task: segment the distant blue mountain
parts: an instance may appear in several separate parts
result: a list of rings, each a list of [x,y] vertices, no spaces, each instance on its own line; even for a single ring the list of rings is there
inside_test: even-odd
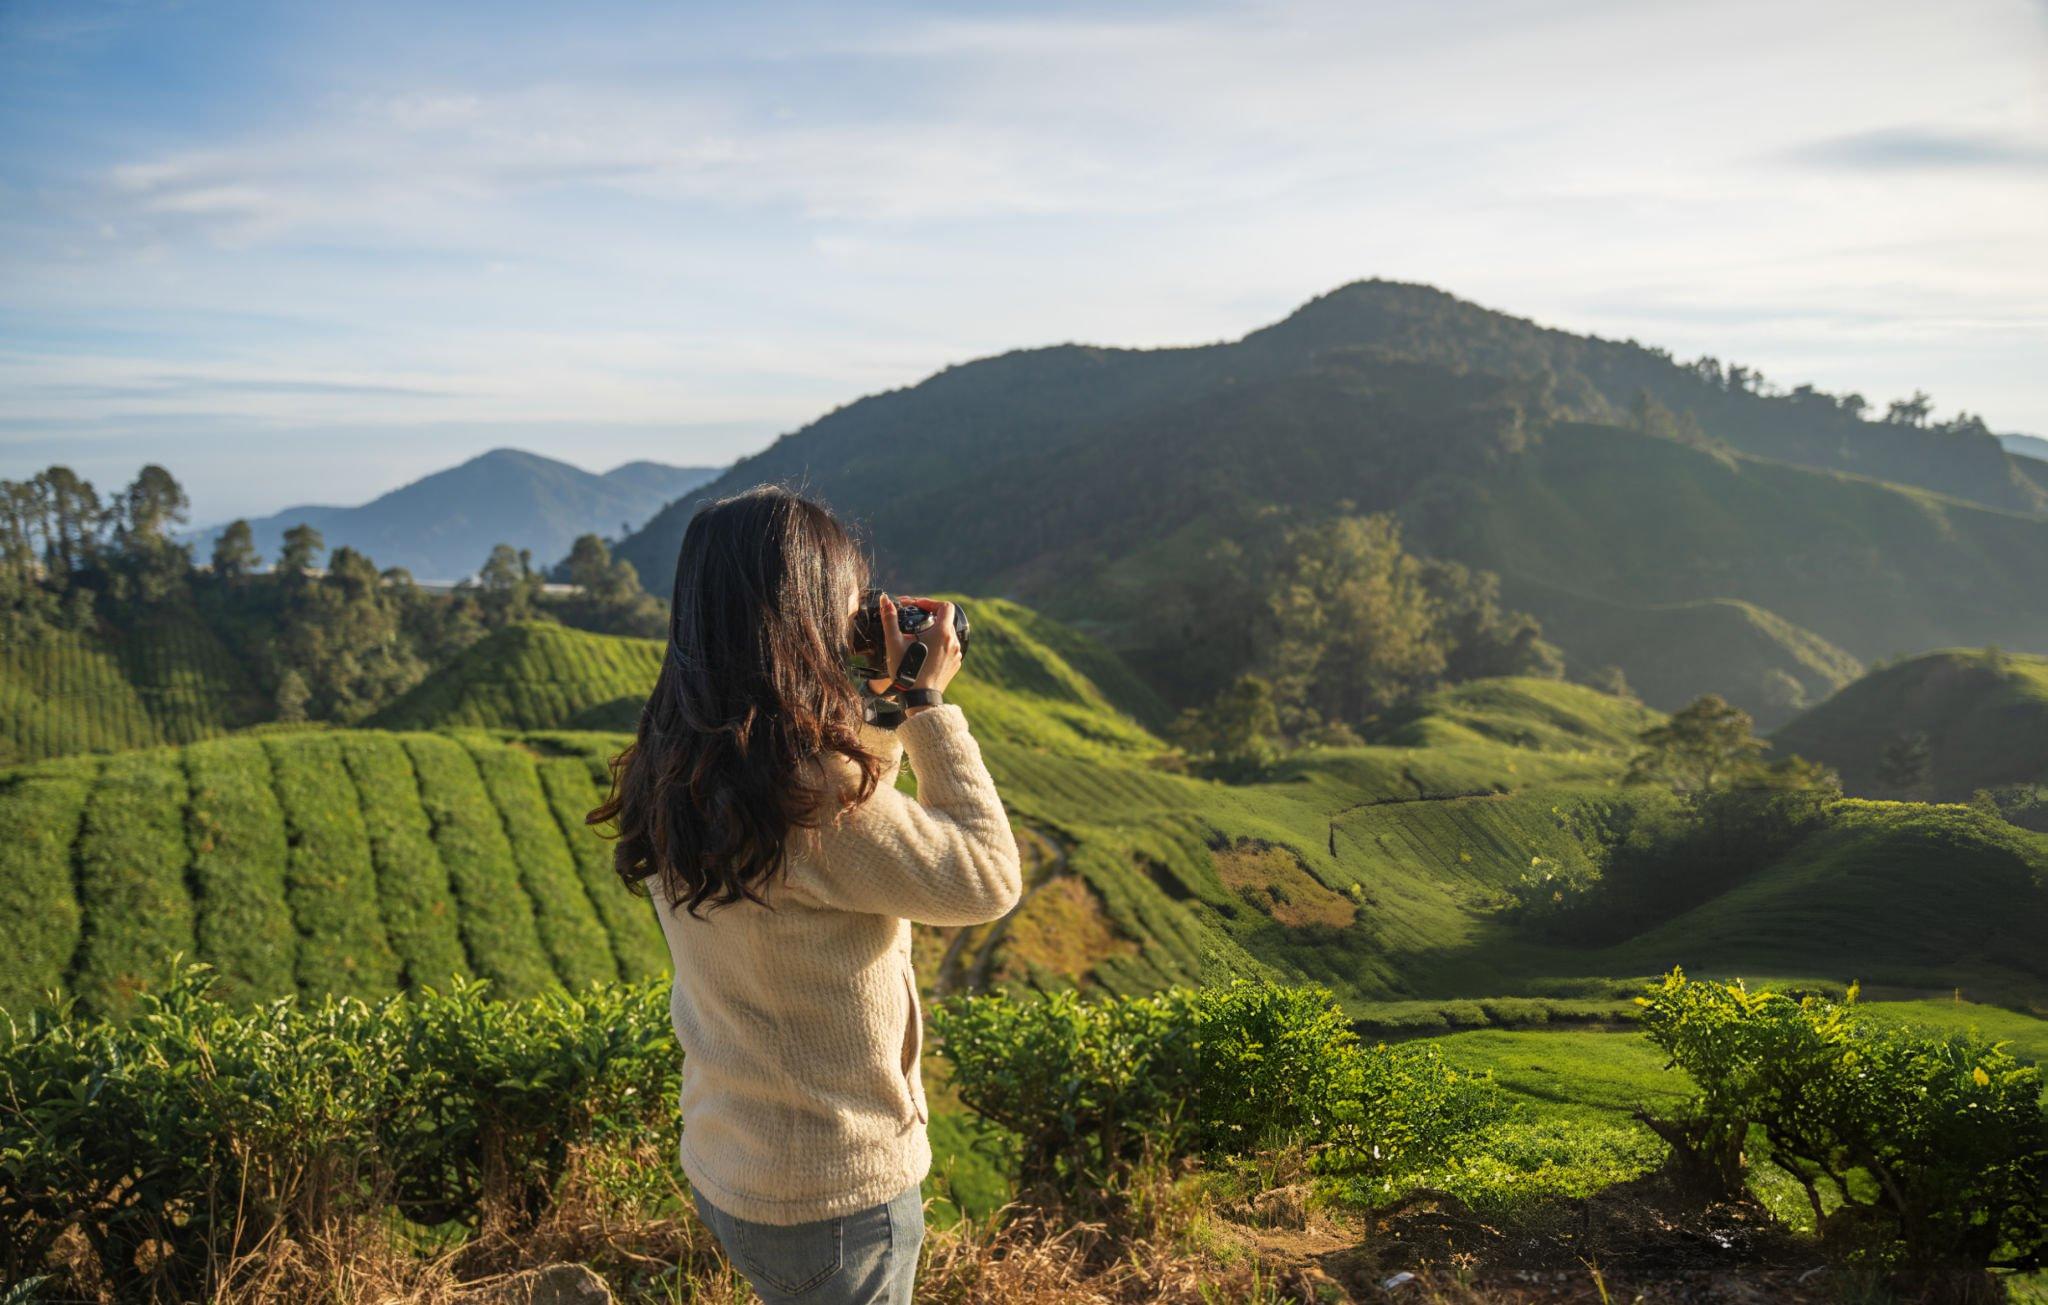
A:
[[[2048,462],[2048,439],[2031,435],[2014,433],[1998,436],[1999,440],[2010,453]]]
[[[647,461],[630,462],[601,475],[528,452],[506,448],[494,450],[353,507],[305,505],[250,521],[258,551],[268,560],[276,559],[284,531],[303,522],[320,530],[329,549],[346,544],[383,567],[402,566],[420,580],[453,580],[475,573],[498,542],[531,550],[536,567],[551,565],[565,555],[574,539],[585,532],[617,537],[640,525],[669,502],[716,477],[723,468],[673,466]],[[202,562],[226,522],[189,535]]]

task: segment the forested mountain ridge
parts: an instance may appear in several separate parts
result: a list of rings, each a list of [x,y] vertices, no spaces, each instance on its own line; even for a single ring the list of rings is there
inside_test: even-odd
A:
[[[1946,644],[2048,647],[2048,594],[2031,578],[2048,572],[2048,489],[1971,416],[1929,427],[1924,394],[1894,403],[1886,421],[1866,421],[1861,397],[1774,390],[1750,369],[1553,331],[1417,286],[1370,281],[1342,288],[1236,343],[1148,351],[1058,346],[950,367],[918,386],[862,399],[789,436],[671,506],[619,546],[658,594],[695,504],[767,479],[800,482],[868,527],[889,583],[1009,593],[1100,635],[1176,702],[1200,701],[1255,658],[1260,609],[1275,582],[1285,526],[1343,514],[1394,512],[1412,550],[1497,573],[1504,601],[1537,615],[1576,679],[1616,666],[1655,705],[1672,709],[1700,692],[1722,692],[1773,725],[1855,677],[1865,660]],[[1209,637],[1236,642],[1237,652],[1190,666],[1180,648]]]
[[[250,522],[255,548],[266,556],[277,552],[285,531],[305,523],[319,530],[330,547],[350,547],[425,580],[454,580],[472,573],[495,544],[509,543],[549,562],[563,556],[577,536],[587,533],[612,534],[642,521],[666,503],[717,475],[716,468],[679,467],[644,461],[629,463],[599,475],[557,460],[502,447],[400,487],[357,507],[298,505]],[[203,556],[223,527],[213,527],[188,535]]]

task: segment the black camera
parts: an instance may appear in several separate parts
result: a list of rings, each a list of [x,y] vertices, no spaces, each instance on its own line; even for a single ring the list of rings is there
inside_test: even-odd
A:
[[[854,651],[864,656],[878,656],[886,650],[881,635],[880,599],[883,591],[869,588],[861,594],[860,608],[854,619],[852,634]],[[899,629],[903,634],[916,635],[929,630],[937,620],[933,613],[915,604],[915,600],[899,600],[897,604],[897,621]],[[970,625],[964,605],[955,603],[953,609],[955,630],[963,657],[968,648]]]

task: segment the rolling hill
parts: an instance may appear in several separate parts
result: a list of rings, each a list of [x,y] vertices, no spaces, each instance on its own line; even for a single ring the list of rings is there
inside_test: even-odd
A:
[[[1875,797],[1900,797],[1900,787],[1887,783],[1882,767],[1886,750],[1907,734],[1925,736],[1928,762],[1926,776],[1908,786],[1913,797],[1945,801],[1962,801],[1981,789],[2048,780],[2048,658],[1979,650],[1947,650],[1916,657],[1874,671],[1776,732],[1775,746],[1836,767],[1848,792]]]
[[[268,560],[277,556],[284,531],[303,522],[319,529],[329,549],[346,544],[386,567],[404,567],[420,580],[451,581],[475,573],[498,542],[530,549],[541,564],[565,555],[576,536],[586,533],[612,534],[641,521],[667,503],[717,475],[716,468],[675,467],[644,461],[625,464],[599,476],[558,460],[503,447],[410,483],[356,507],[299,505],[250,522],[257,551]],[[202,560],[222,527],[216,526],[190,535]]]
[[[1153,606],[1225,546],[1255,560],[1276,522],[1350,510],[1398,512],[1412,548],[1498,572],[1505,591],[1535,610],[1578,674],[1614,663],[1668,706],[1714,688],[1770,720],[1823,696],[1869,660],[1927,647],[1979,643],[2048,650],[2048,490],[1996,440],[1857,419],[1823,398],[1757,395],[1637,345],[1575,337],[1464,303],[1430,288],[1369,281],[1346,287],[1235,343],[1150,351],[1061,346],[988,358],[846,406],[791,434],[665,509],[618,548],[658,590],[695,503],[764,480],[797,479],[868,529],[888,583],[1004,593],[1087,628],[1181,701],[1214,691],[1161,674],[1191,632],[1158,620]],[[1633,417],[1634,396],[1641,392],[1698,423],[1697,435]]]
[[[667,957],[651,909],[613,879],[608,847],[581,824],[597,797],[604,737],[301,730],[219,738],[188,745],[60,760],[0,773],[0,1005],[16,1010],[45,988],[59,988],[97,1011],[119,1010],[141,986],[159,980],[173,952],[210,962],[235,994],[259,999],[296,991],[378,995],[408,984],[444,984],[452,974],[485,976],[504,994],[528,993],[598,978],[633,978],[664,972]]]
[[[1569,641],[1584,664],[1631,666],[1630,686],[1651,706],[1674,711],[1702,693],[1712,692],[1747,706],[1764,729],[1782,723],[1802,708],[1825,699],[1860,674],[1863,664],[1842,649],[1754,604],[1737,599],[1713,598],[1671,603],[1634,604],[1591,598],[1553,585],[1518,577],[1503,588],[1506,601],[1539,617],[1547,631],[1570,631]]]
[[[272,708],[241,662],[205,622],[187,608],[167,608],[149,613],[136,627],[116,634],[47,629],[0,642],[0,765],[65,755],[190,741],[266,720]]]
[[[1027,896],[1010,918],[983,927],[917,931],[920,962],[937,987],[1089,985],[1128,993],[1246,973],[1325,982],[1351,1010],[1515,995],[1610,998],[1614,980],[1666,968],[1762,967],[1772,974],[1922,983],[1934,972],[2038,994],[2048,983],[2048,960],[2024,944],[2048,900],[2048,840],[1965,809],[1848,803],[1825,828],[1719,897],[1605,950],[1566,949],[1516,924],[1510,892],[1534,874],[1585,874],[1618,819],[1671,804],[1665,792],[1616,782],[1652,710],[1564,682],[1479,680],[1431,695],[1380,722],[1367,745],[1292,753],[1254,783],[1227,784],[1187,774],[1140,718],[1159,704],[1087,638],[1004,600],[972,600],[977,643],[951,697],[967,711],[1027,850]],[[177,950],[209,960],[250,997],[296,990],[374,993],[474,972],[513,992],[658,972],[664,958],[648,907],[611,879],[607,846],[580,823],[622,735],[530,727],[514,729],[268,730],[105,757],[69,757],[0,771],[0,1006],[15,1008],[55,985],[97,1009],[116,1009]],[[588,695],[501,673],[548,645],[511,630],[474,693],[453,682],[415,704],[425,725],[435,704],[468,722],[540,721],[545,705],[582,713]],[[1929,932],[1915,903],[1937,889],[1951,908],[1941,930]],[[1775,909],[1798,927],[1757,923]]]
[[[600,635],[549,622],[517,622],[482,639],[374,716],[370,724],[399,730],[459,726],[525,729],[556,727],[631,730],[660,669],[664,644],[656,640]]]

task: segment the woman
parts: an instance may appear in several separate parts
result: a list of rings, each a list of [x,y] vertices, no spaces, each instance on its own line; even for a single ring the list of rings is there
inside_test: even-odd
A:
[[[923,1036],[909,926],[976,924],[1004,916],[1022,893],[1017,845],[976,742],[957,704],[910,706],[895,733],[863,723],[861,696],[847,666],[867,563],[846,530],[822,507],[780,487],[762,486],[701,509],[687,527],[676,572],[667,656],[632,743],[612,764],[612,793],[590,820],[617,823],[616,869],[631,884],[649,883],[674,966],[671,1014],[683,1055],[681,1162],[701,1216],[764,1301],[909,1303],[924,1229],[920,1184],[932,1161],[919,1059]],[[943,691],[963,661],[949,603],[921,603],[937,617],[919,637],[900,634],[895,604],[881,599],[888,671],[918,637],[929,647],[913,688]],[[905,756],[918,779],[915,801],[894,787]]]

